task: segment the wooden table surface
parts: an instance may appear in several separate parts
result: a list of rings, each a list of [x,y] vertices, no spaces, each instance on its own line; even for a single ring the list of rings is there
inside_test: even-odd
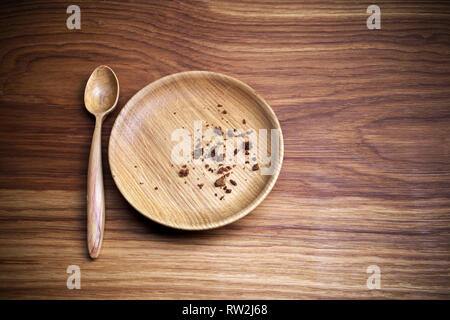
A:
[[[81,30],[66,29],[68,1],[1,1],[0,18],[0,298],[69,298],[223,299],[384,298],[450,298],[450,2],[376,1],[381,9],[381,30],[368,30],[366,9],[372,1],[246,1],[104,1],[92,2],[76,1],[81,9]],[[272,106],[279,119],[284,134],[285,156],[281,174],[271,194],[256,210],[232,225],[205,232],[184,232],[165,228],[142,217],[125,201],[114,184],[107,161],[107,143],[114,119],[129,98],[147,84],[168,74],[189,70],[210,70],[236,77],[253,87]],[[106,120],[103,132],[103,151],[106,205],[106,231],[100,260],[90,261],[86,247],[86,178],[89,148],[95,122],[83,106],[83,89],[93,68],[104,63],[115,69],[121,85],[118,107]],[[81,290],[67,290],[67,266],[78,265],[81,269]],[[381,289],[369,290],[366,285],[369,265],[377,265],[381,271]]]

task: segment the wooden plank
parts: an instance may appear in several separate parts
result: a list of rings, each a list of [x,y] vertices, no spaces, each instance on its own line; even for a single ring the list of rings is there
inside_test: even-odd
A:
[[[251,0],[235,2],[222,1],[106,2],[77,1],[81,9],[81,30],[67,30],[67,1],[1,2],[0,10],[0,298],[145,298],[149,299],[268,298],[279,299],[328,298],[450,298],[450,18],[449,2],[378,1],[382,14],[381,30],[368,30],[366,25],[368,1],[284,1],[279,3]],[[152,223],[131,208],[116,189],[106,160],[108,136],[115,118],[127,100],[143,86],[165,75],[188,70],[209,70],[233,76],[251,85],[273,108],[279,118],[285,139],[285,158],[278,182],[266,200],[244,219],[223,228],[201,232],[179,232]],[[102,254],[98,261],[90,261],[86,247],[86,178],[89,148],[94,122],[83,106],[83,89],[92,70],[103,63],[115,69],[122,88],[117,109],[106,119],[103,131],[104,178],[107,216]],[[378,265],[381,269],[381,290],[367,290],[367,266]],[[67,290],[68,265],[80,265],[82,290]]]

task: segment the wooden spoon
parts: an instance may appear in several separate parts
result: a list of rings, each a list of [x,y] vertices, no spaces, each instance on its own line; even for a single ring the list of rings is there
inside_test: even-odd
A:
[[[88,170],[87,193],[87,233],[88,247],[90,258],[96,259],[99,255],[103,238],[105,217],[105,208],[101,148],[101,132],[103,120],[115,107],[117,103],[119,95],[119,82],[113,70],[107,66],[99,66],[92,73],[86,85],[84,97],[85,106],[90,113],[94,115],[96,119],[96,123],[91,145]]]

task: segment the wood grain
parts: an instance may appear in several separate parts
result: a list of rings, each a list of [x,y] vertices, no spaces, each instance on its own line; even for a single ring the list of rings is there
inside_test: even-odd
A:
[[[445,1],[376,1],[382,12],[381,30],[366,29],[366,9],[372,1],[303,1],[251,1],[77,2],[82,12],[81,30],[66,30],[66,1],[1,2],[0,17],[0,298],[189,298],[193,299],[222,298],[450,298],[450,128],[450,4]],[[117,191],[106,163],[104,170],[107,218],[102,256],[93,263],[86,253],[86,177],[92,122],[83,105],[83,90],[91,70],[102,63],[113,67],[122,86],[117,109],[105,120],[103,134],[103,158],[107,156],[107,141],[114,119],[126,101],[147,83],[176,72],[205,69],[230,75],[247,83],[264,97],[279,117],[285,140],[285,158],[279,179],[268,198],[246,218],[217,230],[197,232],[175,231],[155,224],[137,214]],[[81,266],[81,290],[66,289],[66,267],[73,264]],[[382,276],[381,290],[367,290],[368,265],[379,265]]]

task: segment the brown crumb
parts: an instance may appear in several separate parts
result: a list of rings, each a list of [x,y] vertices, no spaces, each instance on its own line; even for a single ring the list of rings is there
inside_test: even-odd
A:
[[[173,112],[174,115],[176,115],[176,112]]]
[[[218,104],[217,107],[222,107],[222,105],[220,104]]]
[[[184,165],[183,164],[182,168],[186,168],[188,166]]]
[[[154,190],[158,190],[158,187],[156,186],[155,185]]]
[[[221,187],[225,186],[225,178],[223,175],[222,177],[216,180],[214,184],[216,188],[217,187]]]
[[[201,188],[205,185],[203,183],[201,184],[196,185],[201,189],[203,189]]]
[[[254,164],[252,167],[252,171],[256,171],[259,170],[259,165],[258,164]]]
[[[222,114],[227,114],[227,112],[228,111],[224,110],[223,109]]]
[[[217,197],[217,193],[216,193],[213,195]]]
[[[139,185],[143,185],[143,182],[139,182]]]
[[[244,141],[244,149],[246,150],[250,150],[252,147],[252,143],[251,145],[250,141],[246,141],[245,143]]]
[[[220,200],[223,200],[224,198],[224,196],[222,196],[221,195]]]
[[[236,181],[235,181],[231,179],[230,178],[230,183],[235,186],[237,185]]]
[[[180,178],[181,177],[187,177],[189,173],[189,169],[181,169],[178,174]]]
[[[231,193],[233,191],[230,189],[225,190],[226,193]]]
[[[246,120],[244,118],[242,121],[243,124],[246,124]]]

